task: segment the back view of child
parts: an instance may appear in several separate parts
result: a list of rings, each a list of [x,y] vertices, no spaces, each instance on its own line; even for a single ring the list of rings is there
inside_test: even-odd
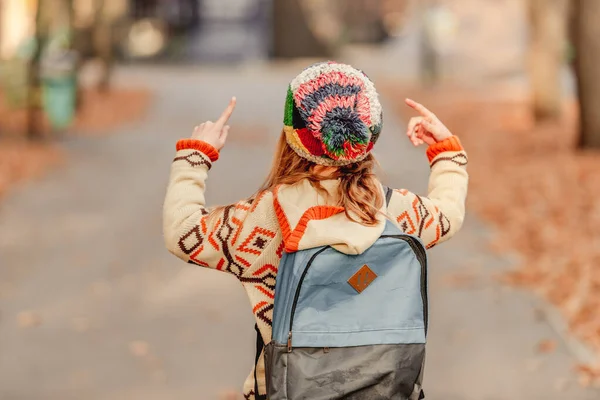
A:
[[[364,73],[345,64],[328,62],[313,65],[298,75],[289,86],[286,100],[283,131],[276,149],[274,163],[266,182],[253,197],[228,206],[211,209],[205,206],[205,182],[212,164],[217,161],[229,130],[227,122],[235,107],[235,97],[217,122],[205,122],[195,129],[190,139],[179,140],[164,205],[164,239],[170,252],[187,262],[232,274],[239,279],[248,294],[259,331],[265,344],[271,341],[276,277],[283,254],[329,245],[339,252],[351,255],[363,254],[381,235],[389,219],[404,233],[418,237],[427,249],[450,238],[461,226],[464,219],[468,177],[466,170],[467,157],[458,139],[424,106],[407,99],[406,104],[420,113],[409,122],[407,135],[414,145],[426,144],[431,169],[428,197],[421,197],[404,189],[392,190],[386,203],[386,191],[374,174],[375,159],[371,152],[382,130],[382,110],[374,85]],[[256,366],[244,384],[245,399],[266,399],[264,354],[258,354]]]

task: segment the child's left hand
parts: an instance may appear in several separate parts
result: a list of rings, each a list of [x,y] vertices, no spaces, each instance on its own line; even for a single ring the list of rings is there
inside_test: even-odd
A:
[[[208,121],[196,126],[191,137],[193,139],[200,140],[209,144],[219,151],[224,147],[230,127],[226,124],[235,109],[236,102],[236,98],[232,97],[228,106],[217,121],[215,122]]]
[[[428,145],[432,145],[438,142],[440,142],[452,136],[452,134],[446,126],[438,119],[436,115],[421,104],[409,99],[404,100],[408,106],[419,112],[421,116],[411,118],[408,125],[407,134],[412,143],[416,146],[426,143]]]

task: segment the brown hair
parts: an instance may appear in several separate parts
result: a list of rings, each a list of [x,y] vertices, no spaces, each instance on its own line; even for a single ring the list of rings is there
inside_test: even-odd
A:
[[[284,184],[289,185],[294,184],[304,179],[308,180],[314,188],[327,197],[327,191],[321,186],[321,181],[331,179],[339,179],[338,206],[344,207],[346,216],[353,221],[366,225],[377,225],[377,215],[383,203],[383,198],[381,194],[381,187],[374,173],[374,169],[377,164],[374,156],[370,153],[363,161],[339,167],[330,175],[318,175],[314,170],[316,164],[297,155],[287,143],[283,132],[277,144],[276,152],[271,170],[263,185],[257,193],[272,190],[279,185]]]

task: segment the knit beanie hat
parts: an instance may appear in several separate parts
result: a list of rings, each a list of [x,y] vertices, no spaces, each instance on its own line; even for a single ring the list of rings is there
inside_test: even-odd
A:
[[[285,105],[284,130],[288,145],[301,157],[321,165],[330,166],[342,166],[363,160],[372,149],[382,129],[382,109],[374,85],[365,74],[349,65],[333,62],[323,62],[310,66],[293,79],[289,86]]]

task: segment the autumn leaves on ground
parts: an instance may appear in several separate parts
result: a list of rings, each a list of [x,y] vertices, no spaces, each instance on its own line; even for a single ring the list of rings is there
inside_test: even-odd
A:
[[[413,89],[408,94],[428,105],[460,137],[468,151],[471,177],[468,207],[495,227],[495,238],[489,249],[499,254],[516,253],[520,256],[520,262],[512,272],[498,278],[509,284],[527,288],[542,296],[559,309],[569,324],[573,335],[587,344],[600,355],[600,222],[600,153],[575,151],[577,110],[574,101],[565,104],[563,118],[559,121],[535,124],[530,111],[531,107],[525,99],[506,101],[484,99],[481,93],[450,89],[422,90]],[[600,370],[592,366],[580,366],[584,385],[600,377]],[[404,105],[398,103],[397,110],[406,117]]]
[[[74,123],[65,133],[51,133],[47,120],[42,119],[42,140],[30,141],[24,139],[27,125],[27,113],[22,109],[15,110],[11,108],[3,101],[3,97],[0,92],[0,198],[15,184],[41,176],[47,170],[64,162],[64,155],[56,144],[65,135],[103,135],[124,124],[132,122],[142,117],[148,106],[151,97],[149,91],[142,89],[123,89],[119,88],[103,93],[93,90],[82,90],[81,105]]]

